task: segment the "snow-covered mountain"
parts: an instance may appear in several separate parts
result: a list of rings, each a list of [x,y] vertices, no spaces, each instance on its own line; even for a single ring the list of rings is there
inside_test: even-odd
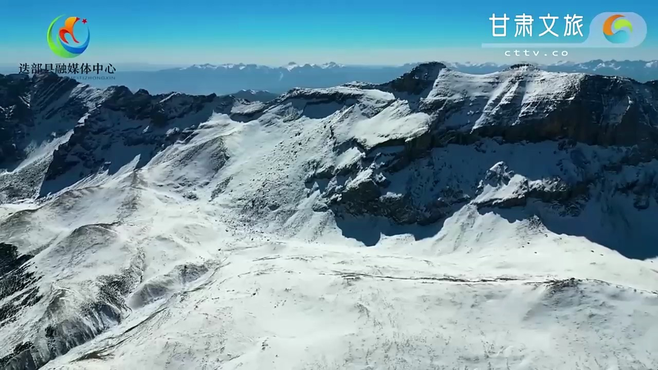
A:
[[[342,65],[336,63],[314,64],[297,64],[292,62],[285,66],[275,67],[252,64],[200,64],[179,68],[172,68],[154,71],[125,71],[120,69],[113,75],[113,79],[95,79],[81,81],[97,87],[108,87],[114,85],[123,85],[134,91],[144,89],[152,93],[169,93],[173,91],[191,94],[229,94],[241,90],[268,91],[276,95],[298,87],[320,88],[331,87],[355,81],[363,81],[371,83],[383,83],[396,78],[420,63],[397,66],[376,66]],[[627,77],[643,82],[658,79],[658,61],[610,61],[595,60],[584,63],[561,63],[539,66],[546,71],[586,73]],[[486,63],[448,63],[452,70],[476,74],[483,74],[501,71],[512,66],[508,64]]]
[[[385,83],[352,83],[326,88],[296,88],[270,101],[248,101],[235,96],[133,93],[126,87],[96,89],[56,75],[0,76],[0,261],[0,366],[5,369],[264,369],[657,369],[655,345],[658,341],[658,232],[654,229],[658,213],[658,83],[585,74],[548,72],[529,65],[515,65],[499,72],[477,75],[456,71],[440,63],[425,63]]]

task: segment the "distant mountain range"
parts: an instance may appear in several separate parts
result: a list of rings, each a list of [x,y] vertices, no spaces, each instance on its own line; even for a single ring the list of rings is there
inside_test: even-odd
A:
[[[120,69],[115,73],[113,79],[85,80],[79,82],[102,88],[117,85],[125,86],[134,91],[144,89],[154,94],[168,93],[173,91],[191,94],[232,94],[240,90],[242,97],[249,97],[248,91],[252,91],[251,97],[255,100],[265,100],[296,87],[319,88],[334,86],[356,81],[372,83],[382,83],[393,79],[403,74],[420,63],[416,63],[394,66],[341,65],[333,62],[324,64],[297,64],[292,62],[287,65],[275,67],[253,64],[197,64],[189,66],[156,70],[124,71]],[[581,63],[565,62],[538,66],[543,70],[555,72],[575,72],[632,78],[640,82],[658,80],[658,61],[613,61],[593,60]],[[508,68],[512,64],[484,63],[443,63],[453,70],[474,74],[483,74],[496,72]],[[257,96],[252,93],[256,91],[268,91],[268,94]]]

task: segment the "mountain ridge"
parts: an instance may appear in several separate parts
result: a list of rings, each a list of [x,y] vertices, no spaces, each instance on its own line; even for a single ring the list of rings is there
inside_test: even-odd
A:
[[[346,84],[342,91],[377,90],[388,91],[411,102],[413,112],[433,115],[432,121],[444,125],[430,130],[442,130],[468,141],[464,134],[469,131],[477,137],[501,137],[508,142],[570,139],[592,145],[637,145],[641,154],[651,156],[655,154],[657,111],[650,104],[658,93],[655,89],[655,83],[634,84],[632,80],[592,75],[569,75],[542,71],[531,65],[517,64],[489,77],[479,77],[451,70],[444,63],[426,63],[386,84]],[[235,117],[245,115],[242,111],[230,112],[236,100],[232,95],[219,97],[215,94],[197,96],[177,93],[150,95],[144,88],[133,93],[126,87],[118,86],[100,90],[81,85],[70,79],[61,79],[53,74],[44,74],[33,78],[37,94],[28,99],[49,108],[55,95],[71,91],[71,99],[66,108],[78,114],[86,108],[81,106],[81,99],[96,105],[68,128],[78,125],[68,142],[77,143],[84,138],[89,127],[83,123],[93,114],[97,115],[104,109],[114,112],[122,112],[126,119],[138,121],[149,120],[144,129],[159,132],[160,139],[149,138],[147,130],[135,137],[121,139],[132,146],[148,143],[155,146],[164,145],[164,140],[175,143],[186,123],[178,124],[177,119],[199,113],[205,117],[215,113],[228,113]],[[553,119],[562,123],[555,127],[536,125],[522,125],[520,120],[533,119],[532,111],[516,111],[516,123],[499,125],[503,117],[485,116],[485,109],[492,114],[519,99],[526,99],[528,87],[519,85],[526,79],[532,80],[536,74],[542,82],[550,78],[558,80],[564,76],[572,76],[566,87],[571,96],[562,99],[564,107],[549,109],[563,112],[561,118]],[[467,120],[470,124],[459,128],[446,121],[446,112],[460,108],[464,98],[454,101],[453,97],[431,96],[429,89],[447,89],[443,94],[462,94],[451,86],[433,86],[441,71],[445,71],[443,80],[450,79],[451,84],[459,84],[461,80],[476,79],[476,85],[464,85],[465,90],[476,90],[497,82],[500,76],[512,72],[508,86],[499,92],[499,103],[489,99],[489,103],[497,104],[490,107],[480,103],[483,116]],[[271,107],[299,97],[306,99],[315,97],[339,103],[351,98],[335,89],[293,89],[268,103],[250,105],[243,101],[250,117],[256,117]],[[11,123],[20,120],[34,121],[26,112],[30,105],[24,99],[4,102],[11,107],[2,109],[10,112],[2,129],[5,134],[0,142],[5,161],[25,147],[18,148],[10,133]],[[592,103],[597,99],[592,96],[577,96],[581,91],[598,93],[608,90],[601,100],[615,101],[615,95],[624,96],[632,93],[632,103],[617,101],[619,113],[604,111],[612,108]],[[601,116],[600,120],[611,119],[619,122],[578,128],[585,119],[577,112],[600,112],[609,116]],[[56,150],[51,168],[59,168],[52,173],[57,174],[72,165],[57,154],[69,145],[65,143],[61,150]],[[591,106],[574,108],[574,112],[568,111],[572,99],[585,102]],[[39,113],[47,120],[61,108]],[[104,158],[96,158],[94,163],[97,168]],[[13,81],[30,81],[29,77],[21,77]],[[105,129],[97,128],[96,134],[106,134]],[[46,180],[57,176],[49,173]],[[532,132],[523,131],[525,127],[530,127]],[[44,90],[45,99],[38,95]],[[17,112],[23,112],[23,116],[16,117]],[[646,85],[646,91],[637,89]],[[47,85],[45,89],[38,88],[43,84]],[[470,107],[475,104],[471,97]],[[192,121],[203,121],[200,117]]]

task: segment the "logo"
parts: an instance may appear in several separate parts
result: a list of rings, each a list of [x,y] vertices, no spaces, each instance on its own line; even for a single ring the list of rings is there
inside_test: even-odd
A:
[[[78,32],[78,39],[73,29],[80,18],[76,17],[68,17],[64,22],[64,26],[62,27],[56,32],[55,24],[64,16],[62,15],[54,19],[51,23],[48,29],[47,38],[48,44],[53,53],[63,58],[74,58],[82,54],[88,47],[90,39],[90,33],[88,27],[86,30],[86,39],[83,39],[85,43],[80,43],[79,38],[81,32]],[[86,25],[87,20],[83,19],[81,23]]]
[[[605,37],[609,42],[617,44],[624,43],[628,41],[633,30],[633,25],[624,15],[616,14],[609,17],[604,21],[603,26],[603,32]]]
[[[604,12],[596,15],[589,23],[589,32],[581,30],[588,21],[578,14],[567,14],[564,18],[566,25],[563,33],[554,31],[555,22],[561,16],[548,14],[537,17],[544,22],[544,32],[533,34],[534,16],[527,14],[516,15],[514,19],[516,23],[516,32],[514,36],[517,42],[506,42],[482,43],[483,48],[513,48],[514,52],[521,51],[527,56],[529,51],[541,49],[584,48],[632,48],[637,47],[643,43],[647,35],[647,24],[645,19],[637,13],[631,12]],[[513,18],[504,13],[493,14],[489,19],[492,23],[492,37],[507,37],[507,22]],[[567,42],[567,37],[577,37],[585,40],[581,42]],[[533,42],[539,39],[548,40],[555,40],[552,42]],[[548,52],[543,54],[548,57]],[[530,42],[524,42],[524,38]]]

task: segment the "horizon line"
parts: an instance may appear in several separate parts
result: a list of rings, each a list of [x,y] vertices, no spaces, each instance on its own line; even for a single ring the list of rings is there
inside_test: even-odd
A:
[[[456,62],[452,62],[437,60],[432,60],[394,64],[343,63],[332,62],[316,63],[300,63],[290,62],[286,64],[277,64],[255,63],[242,62],[236,63],[199,63],[185,64],[179,63],[169,64],[142,62],[118,62],[113,64],[117,66],[126,65],[130,65],[157,68],[161,69],[143,70],[138,69],[128,70],[131,72],[153,72],[176,68],[190,68],[196,66],[212,66],[216,67],[237,66],[253,66],[275,68],[286,68],[294,65],[299,67],[310,66],[322,66],[334,64],[340,67],[366,67],[391,68],[430,63],[441,63],[447,66],[453,65],[472,66],[492,65],[495,66],[506,66],[518,64],[531,64],[541,66],[549,66],[569,64],[581,64],[595,62],[642,62],[647,63],[654,62],[658,62],[658,58],[654,59],[604,59],[599,58],[579,62],[577,61],[561,60],[548,63],[544,62],[513,61],[507,62],[474,62],[468,61]],[[14,67],[23,63],[15,62],[17,63],[0,62],[0,68]]]

